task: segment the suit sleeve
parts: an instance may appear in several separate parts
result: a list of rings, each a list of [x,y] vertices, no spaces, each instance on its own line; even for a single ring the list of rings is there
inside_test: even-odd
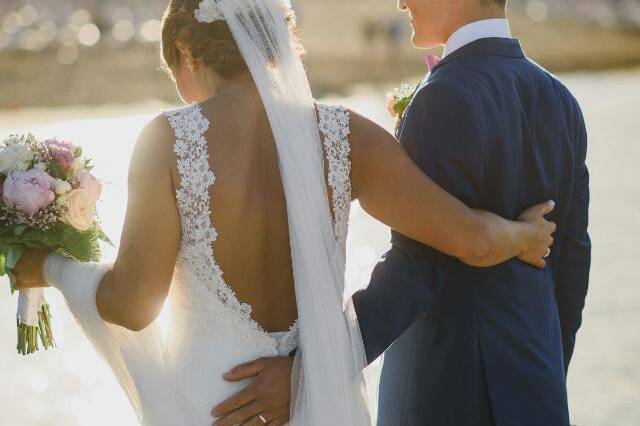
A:
[[[478,202],[482,190],[484,170],[484,152],[481,141],[481,131],[476,113],[472,105],[455,83],[445,82],[435,82],[427,85],[418,92],[405,118],[400,134],[400,139],[403,146],[423,171],[446,190],[466,203],[472,205]],[[404,333],[419,316],[427,312],[435,303],[446,280],[447,272],[452,263],[457,261],[429,247],[394,232],[392,239],[393,246],[374,269],[369,287],[354,296],[354,303],[360,324],[368,360],[372,361],[385,351],[394,341]]]
[[[562,333],[564,365],[567,372],[573,354],[576,336],[582,322],[582,314],[588,289],[591,258],[591,243],[588,231],[590,193],[589,192],[589,172],[586,164],[587,144],[587,135],[583,118],[580,113],[580,118],[575,121],[579,123],[577,142],[577,163],[573,194],[566,229],[559,254],[558,273],[556,294]]]

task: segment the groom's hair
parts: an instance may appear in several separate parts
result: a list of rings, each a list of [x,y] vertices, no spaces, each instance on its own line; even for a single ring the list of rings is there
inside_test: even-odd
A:
[[[214,71],[223,78],[231,78],[249,71],[242,54],[225,20],[221,20],[210,23],[201,23],[196,20],[194,10],[199,7],[200,0],[171,0],[165,12],[162,23],[161,54],[164,64],[164,68],[171,76],[171,69],[180,64],[180,52],[177,45],[179,41],[189,50],[195,61],[199,61]],[[297,37],[297,26],[294,15],[290,14],[287,18],[288,25],[299,52],[304,53]]]

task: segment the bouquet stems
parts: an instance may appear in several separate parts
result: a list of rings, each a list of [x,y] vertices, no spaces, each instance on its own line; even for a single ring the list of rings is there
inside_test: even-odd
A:
[[[17,349],[18,353],[25,355],[31,354],[39,350],[39,344],[42,343],[42,347],[46,350],[55,347],[55,341],[53,338],[51,323],[51,317],[49,305],[45,303],[38,312],[38,325],[28,325],[21,323],[19,319],[17,321],[18,340]]]
[[[35,290],[28,290],[23,294],[21,293],[20,303],[17,315],[17,352],[23,355],[28,355],[40,350],[40,342],[45,350],[55,347],[55,342],[52,331],[50,307],[45,301],[43,293],[34,295],[32,293],[28,296],[26,292],[33,292]],[[15,287],[13,270],[16,266],[24,251],[24,248],[12,246],[8,249],[6,255],[4,265],[4,271],[9,277],[12,294]]]

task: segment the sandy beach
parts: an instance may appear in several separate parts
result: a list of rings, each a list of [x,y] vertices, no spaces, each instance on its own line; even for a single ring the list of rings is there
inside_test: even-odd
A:
[[[572,421],[580,426],[636,426],[640,424],[640,250],[636,244],[640,235],[640,166],[640,70],[561,75],[562,79],[574,93],[583,107],[590,138],[589,162],[592,186],[591,230],[594,248],[591,286],[582,328],[578,336],[574,360],[568,376]],[[124,396],[104,364],[98,359],[69,315],[62,299],[55,291],[49,291],[58,346],[55,350],[24,358],[15,354],[15,308],[17,297],[10,295],[7,283],[4,278],[0,283],[0,426],[93,426],[110,425],[135,426],[137,422]],[[0,136],[13,131],[33,131],[42,136],[57,136],[70,139],[84,146],[87,155],[96,159],[96,173],[106,181],[104,200],[98,208],[109,236],[118,241],[126,199],[126,173],[132,147],[138,132],[164,105],[158,101],[127,106],[78,107],[0,111]],[[388,230],[367,216],[354,204],[348,251],[348,281],[352,289],[367,284],[370,271],[379,257],[388,247]],[[384,94],[388,87],[359,86],[353,88],[348,96],[327,100],[342,103],[391,128],[393,124],[384,109]],[[372,399],[375,399],[377,365],[370,369]],[[105,250],[105,259],[114,259],[115,249]]]

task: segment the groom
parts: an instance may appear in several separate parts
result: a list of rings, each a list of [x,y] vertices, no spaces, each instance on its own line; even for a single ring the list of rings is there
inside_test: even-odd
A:
[[[505,0],[401,0],[398,7],[412,16],[414,46],[425,49],[445,43],[445,58],[428,73],[399,127],[397,136],[416,163],[440,185],[470,206],[514,218],[523,208],[549,198],[558,202],[551,219],[559,225],[547,268],[539,271],[516,260],[488,269],[472,268],[393,231],[391,249],[375,268],[369,288],[353,296],[369,361],[373,361],[386,350],[380,386],[378,425],[491,426],[569,426],[565,376],[570,362],[586,296],[590,264],[590,242],[587,230],[589,195],[586,158],[587,139],[584,121],[578,104],[566,88],[542,68],[527,59],[518,41],[512,38],[505,14]],[[262,359],[235,369],[227,379],[255,378],[253,383],[239,395],[218,406],[214,414],[221,416],[216,424],[225,425],[265,412],[287,417],[290,359]]]

